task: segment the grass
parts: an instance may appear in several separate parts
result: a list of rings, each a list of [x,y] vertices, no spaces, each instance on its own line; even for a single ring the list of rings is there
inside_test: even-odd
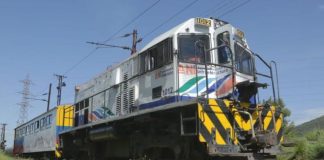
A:
[[[14,158],[8,155],[2,151],[0,151],[0,160],[32,160],[30,159],[16,158]]]
[[[15,160],[4,153],[5,152],[0,151],[0,160]]]
[[[278,155],[278,160],[309,160],[324,159],[324,130],[321,130],[317,129],[319,130],[314,130],[304,134],[305,135],[295,134],[289,134],[288,141],[295,142],[296,145],[293,147],[281,147],[282,151],[283,151],[282,154]]]

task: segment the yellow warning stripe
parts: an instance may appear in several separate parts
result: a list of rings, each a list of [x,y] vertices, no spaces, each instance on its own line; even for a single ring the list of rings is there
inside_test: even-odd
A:
[[[233,140],[236,145],[238,142],[238,140],[236,136],[235,137],[235,132],[231,123],[230,122],[230,121],[226,115],[224,114],[232,114],[230,113],[223,113],[225,112],[221,109],[220,104],[217,103],[216,100],[212,99],[210,101],[209,99],[209,104],[210,104],[213,111],[218,119],[220,120],[221,124],[225,130],[229,129],[230,131],[230,136],[231,140]],[[228,110],[228,108],[225,103],[225,106]],[[230,111],[229,109],[228,111]],[[233,120],[234,122],[234,119]]]
[[[60,158],[62,156],[60,152],[58,150],[58,144],[56,144],[55,147],[55,154],[56,158]]]
[[[279,133],[280,128],[282,127],[282,121],[283,123],[282,118],[283,115],[281,113],[277,121],[276,122],[276,133]]]
[[[210,141],[213,134],[213,128],[216,133],[216,138],[215,140],[217,144],[225,144],[227,143],[225,138],[228,136],[233,140],[236,145],[238,141],[234,128],[233,130],[234,125],[246,131],[251,130],[251,120],[243,117],[242,113],[240,114],[237,109],[231,106],[231,101],[226,100],[220,101],[221,100],[210,99],[207,106],[203,106],[202,104],[198,103],[198,116],[200,121],[201,129],[200,127],[199,138],[200,142]],[[261,113],[258,108],[252,113],[252,128],[259,120],[259,116],[262,116],[262,121],[264,129],[265,130],[275,127],[275,130],[278,136],[278,140],[282,141],[283,139],[282,135],[279,135],[282,130],[283,116],[280,112],[279,117],[275,117],[275,125],[273,122],[273,117],[272,113],[276,115],[276,109],[273,105],[269,108],[264,108]],[[242,107],[245,108],[249,105],[247,104],[243,104]],[[230,135],[228,135],[227,130],[230,130]],[[223,104],[217,104],[221,102]],[[232,117],[234,120],[233,122]]]
[[[274,123],[272,121],[272,114],[270,110],[267,112],[266,118],[265,116],[264,120],[264,124],[263,127],[264,125],[264,130],[268,130],[266,129],[268,128],[270,123]]]
[[[198,108],[199,108],[198,110],[200,117],[199,115],[200,120],[204,123],[200,125],[204,125],[208,131],[211,137],[212,133],[212,132],[213,127],[216,131],[216,133],[215,140],[218,145],[219,144],[223,145],[226,144],[225,140],[224,140],[219,132],[216,128],[214,124],[211,119],[206,112],[204,112],[202,107],[199,103]],[[203,140],[202,138],[201,140]]]

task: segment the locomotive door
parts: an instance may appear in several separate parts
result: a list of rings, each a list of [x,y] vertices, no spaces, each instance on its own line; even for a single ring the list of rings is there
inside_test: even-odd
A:
[[[214,58],[214,62],[216,65],[214,75],[216,79],[215,90],[215,94],[216,98],[222,98],[226,97],[231,96],[234,91],[233,88],[234,83],[235,85],[235,79],[233,65],[233,51],[232,53],[233,44],[231,40],[233,39],[232,32],[232,27],[228,26],[224,26],[224,27],[216,29],[214,33],[214,47],[220,47],[214,50],[213,51]]]

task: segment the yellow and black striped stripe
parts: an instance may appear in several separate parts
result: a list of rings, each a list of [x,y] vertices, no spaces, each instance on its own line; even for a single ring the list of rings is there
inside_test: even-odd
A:
[[[232,143],[237,144],[238,141],[235,135],[234,126],[242,130],[247,131],[251,130],[251,125],[250,118],[245,115],[240,113],[235,107],[231,107],[231,101],[225,100],[221,100],[209,99],[207,104],[202,103],[198,103],[199,130],[199,138],[200,142],[214,142],[219,145],[224,145]],[[250,111],[252,118],[252,125],[256,128],[260,124],[259,119],[259,114],[261,114],[263,127],[264,130],[268,130],[270,131],[275,129],[277,136],[278,140],[282,141],[282,129],[283,117],[279,109],[277,109],[273,106],[267,108],[263,108],[260,113],[258,108]],[[244,103],[240,103],[241,107],[248,108],[250,104]],[[273,119],[274,116],[275,122]]]

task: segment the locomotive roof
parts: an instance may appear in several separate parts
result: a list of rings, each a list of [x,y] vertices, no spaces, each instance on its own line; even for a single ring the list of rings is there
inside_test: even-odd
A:
[[[164,33],[158,36],[151,41],[141,49],[140,53],[146,50],[160,42],[167,38],[172,37],[180,28],[194,20],[194,18],[192,18],[176,26]]]
[[[141,50],[127,58],[127,59],[117,64],[111,66],[107,68],[103,71],[95,76],[89,80],[87,81],[76,85],[76,87],[80,87],[85,85],[85,86],[89,85],[93,82],[98,78],[100,78],[100,76],[102,76],[108,71],[110,71],[114,69],[125,62],[133,57],[134,57],[146,50],[160,42],[165,39],[173,36],[180,28],[194,20],[194,18],[191,18],[180,24],[176,26],[164,33],[158,36],[151,41],[141,49]]]

